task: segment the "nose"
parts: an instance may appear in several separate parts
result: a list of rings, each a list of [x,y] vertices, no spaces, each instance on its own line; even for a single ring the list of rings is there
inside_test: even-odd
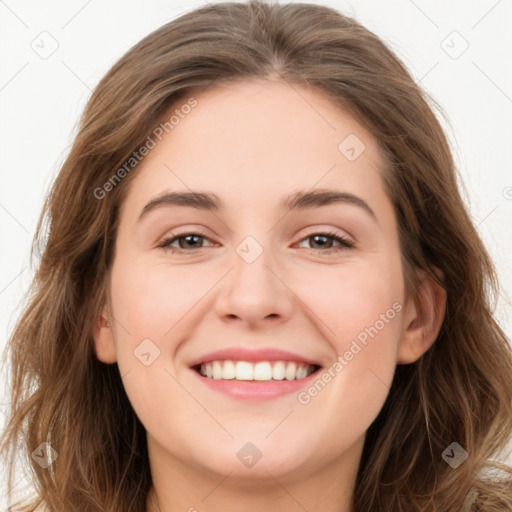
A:
[[[291,283],[287,283],[287,279],[284,271],[280,271],[275,259],[271,257],[269,250],[264,249],[260,255],[253,261],[244,257],[242,252],[234,254],[232,260],[232,269],[220,283],[221,288],[216,301],[215,311],[223,321],[235,321],[242,322],[249,327],[263,326],[272,323],[272,325],[286,321],[290,316],[293,310],[294,294],[292,290]]]

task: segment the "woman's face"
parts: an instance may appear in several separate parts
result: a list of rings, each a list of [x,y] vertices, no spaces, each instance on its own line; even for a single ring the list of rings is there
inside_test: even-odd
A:
[[[225,85],[194,95],[193,108],[183,108],[189,97],[177,105],[179,121],[151,143],[122,204],[110,285],[111,300],[110,329],[103,326],[95,336],[97,356],[106,363],[117,361],[129,400],[147,431],[151,460],[172,474],[176,467],[209,474],[285,479],[320,474],[325,467],[359,460],[366,430],[378,414],[388,394],[406,328],[404,287],[396,219],[380,175],[382,164],[375,139],[352,118],[313,90],[280,82],[256,80]],[[202,194],[189,200],[164,194]],[[214,372],[214,378],[200,375],[201,362],[205,373]],[[158,247],[168,238],[168,247]],[[319,370],[305,377],[317,365]]]

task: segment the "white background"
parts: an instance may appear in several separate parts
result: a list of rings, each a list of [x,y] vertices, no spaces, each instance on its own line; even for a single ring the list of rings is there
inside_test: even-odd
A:
[[[4,347],[19,310],[18,304],[30,281],[29,252],[31,242],[44,197],[70,146],[78,118],[93,88],[114,62],[135,43],[155,29],[183,13],[206,3],[201,1],[147,0],[143,2],[132,0],[102,2],[98,0],[34,1],[0,0],[0,40],[2,64],[0,70],[0,177],[0,262],[0,350]],[[466,197],[473,219],[497,266],[502,288],[497,308],[497,318],[511,338],[512,332],[512,268],[510,255],[512,247],[512,30],[512,0],[447,1],[405,0],[331,1],[321,2],[354,17],[385,40],[404,61],[417,81],[440,103],[448,115],[451,126],[445,125],[466,190]],[[0,381],[0,395],[3,406],[7,400],[4,376]],[[52,56],[43,55],[53,46],[57,47]]]

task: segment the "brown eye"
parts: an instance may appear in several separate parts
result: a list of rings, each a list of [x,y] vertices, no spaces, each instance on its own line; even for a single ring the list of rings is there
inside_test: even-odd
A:
[[[320,249],[320,252],[327,252],[329,253],[335,251],[349,249],[354,247],[354,243],[351,241],[335,233],[314,233],[302,239],[302,241],[309,241],[311,249]],[[333,245],[336,241],[339,245],[337,246]]]
[[[183,234],[179,234],[173,237],[167,238],[163,240],[158,246],[166,251],[177,252],[183,251],[184,252],[191,252],[195,250],[200,249],[204,247],[202,243],[203,241],[208,239],[204,234],[200,233],[185,233]],[[178,241],[178,247],[171,245]]]

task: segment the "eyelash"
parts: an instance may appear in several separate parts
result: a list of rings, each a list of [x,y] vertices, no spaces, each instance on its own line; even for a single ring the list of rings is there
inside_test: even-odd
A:
[[[309,249],[313,251],[320,250],[320,252],[328,254],[342,250],[352,249],[355,244],[346,238],[334,232],[320,232],[316,233],[312,233],[302,238],[300,242],[316,236],[322,236],[333,239],[334,241],[338,242],[342,245],[337,247],[332,247],[326,250],[316,249]],[[193,252],[204,248],[205,247],[195,248],[190,250],[173,248],[169,245],[179,239],[181,239],[191,235],[206,239],[208,239],[207,235],[198,231],[196,232],[188,232],[176,235],[176,236],[162,240],[157,247],[162,249],[166,252],[171,252],[171,254]]]

